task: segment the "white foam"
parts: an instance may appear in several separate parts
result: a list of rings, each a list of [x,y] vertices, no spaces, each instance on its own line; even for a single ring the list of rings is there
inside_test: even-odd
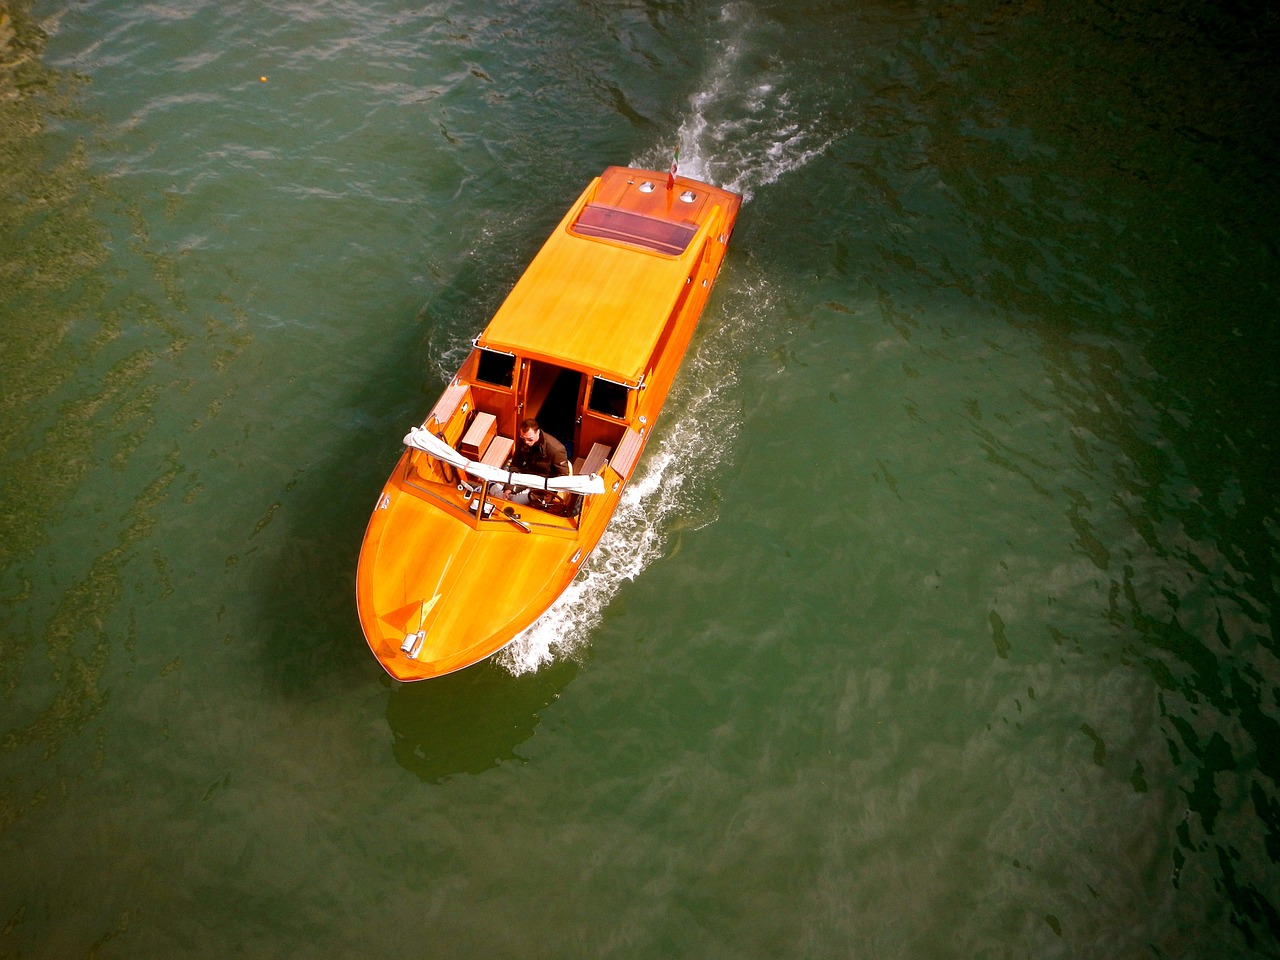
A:
[[[581,655],[609,604],[625,582],[634,579],[663,553],[669,532],[678,525],[685,530],[700,528],[716,520],[712,485],[718,463],[733,451],[739,424],[739,406],[727,398],[743,358],[743,344],[752,342],[750,334],[772,310],[768,290],[762,284],[751,290],[741,281],[734,301],[741,304],[741,311],[722,314],[687,358],[664,411],[664,418],[637,469],[602,540],[574,582],[536,623],[515,638],[497,657],[497,662],[514,674],[528,673],[556,660]]]
[[[679,128],[676,142],[680,152],[680,173],[736,191],[749,201],[756,190],[801,167],[823,153],[837,137],[823,130],[819,118],[798,123],[781,68],[763,67],[753,52],[752,34],[760,29],[750,9],[740,4],[728,4],[720,16],[728,34],[719,44],[701,89],[691,97],[689,111]],[[669,166],[671,146],[658,146],[633,161],[633,165],[655,168]]]
[[[737,280],[733,302],[740,312],[723,314],[686,360],[664,414],[666,419],[628,486],[605,536],[574,582],[538,622],[518,636],[496,659],[513,674],[527,673],[561,658],[579,656],[618,590],[662,554],[669,531],[676,525],[697,528],[715,520],[713,498],[706,498],[704,489],[718,462],[732,449],[738,427],[738,406],[726,402],[727,389],[735,382],[744,346],[771,312],[769,288],[759,280],[753,289],[746,280]],[[743,4],[729,4],[721,14],[726,32],[700,91],[691,98],[688,114],[679,127],[680,173],[740,192],[749,201],[755,190],[806,164],[825,150],[836,137],[823,134],[817,122],[797,123],[781,73],[761,76],[758,60],[748,56],[755,15]],[[670,164],[670,146],[656,145],[631,164],[660,170]]]

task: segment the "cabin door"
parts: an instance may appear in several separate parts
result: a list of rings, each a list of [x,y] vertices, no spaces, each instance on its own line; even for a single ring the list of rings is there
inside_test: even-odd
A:
[[[539,361],[529,360],[523,382],[521,399],[523,407],[521,418],[532,417],[538,420],[539,426],[569,448],[572,456],[584,379],[580,372]]]

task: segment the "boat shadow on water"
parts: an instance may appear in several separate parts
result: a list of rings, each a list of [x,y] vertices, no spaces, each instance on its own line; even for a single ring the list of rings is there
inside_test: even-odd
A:
[[[357,616],[352,588],[360,541],[370,504],[382,484],[382,476],[399,451],[386,442],[396,432],[382,428],[391,419],[412,419],[407,410],[426,402],[415,395],[417,366],[387,361],[387,374],[366,397],[358,397],[351,406],[357,410],[374,410],[389,397],[401,396],[410,399],[377,420],[330,437],[340,437],[323,457],[300,469],[286,489],[285,533],[269,574],[259,588],[263,640],[258,654],[266,682],[286,696],[305,693],[337,672],[349,678],[352,684],[378,682],[381,672],[370,667]],[[404,354],[415,354],[414,345],[403,341]]]
[[[477,773],[517,756],[514,748],[534,734],[540,713],[575,676],[580,666],[570,661],[517,677],[490,660],[426,683],[403,685],[385,675],[370,655],[358,622],[353,587],[360,543],[378,492],[402,448],[396,442],[407,424],[419,421],[444,384],[426,365],[427,344],[460,340],[483,322],[486,267],[469,261],[418,312],[419,324],[405,316],[402,335],[389,340],[384,353],[369,364],[384,372],[350,400],[355,426],[329,433],[332,442],[321,457],[301,468],[285,492],[283,540],[259,589],[260,644],[257,656],[264,681],[281,697],[304,696],[335,685],[366,692],[372,683],[389,689],[386,717],[393,736],[393,753],[400,764],[425,781],[439,782],[461,772]]]

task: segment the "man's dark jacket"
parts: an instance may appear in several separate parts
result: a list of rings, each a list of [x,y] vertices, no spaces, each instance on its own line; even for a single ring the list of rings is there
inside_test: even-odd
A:
[[[539,442],[524,450],[518,442],[512,457],[512,469],[516,472],[532,474],[547,477],[565,476],[571,473],[566,447],[543,429]]]

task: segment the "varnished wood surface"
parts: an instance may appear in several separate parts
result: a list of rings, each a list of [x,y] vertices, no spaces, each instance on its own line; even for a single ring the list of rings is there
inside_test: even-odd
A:
[[[394,678],[413,681],[449,673],[492,655],[537,619],[570,583],[603,534],[661,408],[719,268],[740,202],[736,195],[682,179],[674,192],[665,190],[666,173],[610,168],[582,193],[498,311],[478,343],[623,382],[644,382],[611,461],[601,464],[607,492],[586,498],[580,516],[562,517],[492,499],[490,519],[478,519],[465,500],[475,482],[420,452],[407,451],[380,494],[362,545],[355,589],[361,624],[373,653]],[[566,229],[585,202],[593,201],[623,206],[648,216],[689,218],[699,226],[693,242],[681,257],[665,256],[610,241],[573,236]],[[456,445],[480,417],[480,433],[489,436],[488,414],[475,414],[476,400],[493,392],[472,387],[460,374],[446,390],[426,421],[429,430]],[[405,656],[400,646],[418,630],[424,634],[416,659]],[[520,524],[502,517],[504,507],[519,513]],[[647,179],[657,186],[650,194],[635,189]],[[695,195],[692,204],[677,199],[684,189]]]
[[[724,252],[718,237],[729,232],[741,200],[734,194],[696,184],[696,202],[687,205],[676,199],[686,181],[670,192],[662,186],[645,195],[637,186],[657,175],[651,172],[641,178],[622,168],[610,168],[567,213],[500,307],[480,339],[480,344],[516,354],[558,361],[623,382],[636,384],[650,360],[665,320],[675,306],[684,285],[695,274],[708,242],[717,245],[710,253],[717,269]],[[610,242],[573,235],[568,228],[590,197],[607,197],[612,204],[650,216],[674,216],[682,221],[698,217],[699,231],[682,255],[675,258]]]

